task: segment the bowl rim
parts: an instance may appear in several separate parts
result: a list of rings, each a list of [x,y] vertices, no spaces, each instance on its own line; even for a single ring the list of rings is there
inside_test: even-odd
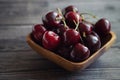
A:
[[[104,51],[106,51],[110,46],[111,48],[111,45],[115,42],[116,36],[114,32],[110,31],[110,33],[111,37],[109,41],[107,42],[102,46],[101,47],[99,50],[94,53],[88,58],[85,60],[81,62],[75,62],[68,60],[57,54],[56,54],[53,52],[44,48],[36,43],[31,39],[31,33],[29,34],[28,35],[26,38],[27,43],[30,45],[31,44],[35,46],[35,47],[43,50],[49,52],[48,55],[50,52],[50,55],[57,57],[56,60],[58,57],[59,60],[64,61],[65,61],[66,65],[68,64],[73,67],[76,66],[78,68],[82,66],[83,68],[85,63],[87,65],[88,65],[92,63],[94,60],[95,59],[96,59],[101,55],[102,55]],[[104,50],[104,48],[105,48],[105,49]],[[102,51],[102,52],[101,53],[101,51]],[[45,57],[45,56],[44,55],[44,57]],[[49,60],[50,60],[50,59],[49,58]],[[59,66],[59,63],[58,64]],[[62,62],[62,64],[63,64],[63,63]],[[64,65],[63,66],[64,68]],[[72,66],[73,65],[75,66]],[[75,69],[76,69],[76,68],[75,67]]]
[[[95,56],[96,56],[97,52],[100,52],[105,46],[109,44],[109,42],[114,41],[112,40],[116,39],[115,33],[111,31],[110,33],[112,37],[111,38],[106,44],[102,46],[99,50],[94,53],[92,54],[94,55],[92,55],[87,59],[83,61],[79,62],[73,62],[64,58],[59,55],[58,55],[51,51],[46,49],[41,46],[37,44],[32,40],[30,36],[31,32],[27,37],[27,42],[29,38],[30,39],[31,39],[31,42],[39,47],[40,47],[58,56],[59,56],[64,59],[68,61],[73,63],[74,64],[84,64],[85,63]]]

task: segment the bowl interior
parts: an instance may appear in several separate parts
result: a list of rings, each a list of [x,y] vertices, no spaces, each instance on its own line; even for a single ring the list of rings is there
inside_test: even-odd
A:
[[[31,35],[30,33],[27,37],[27,42],[31,48],[44,57],[53,62],[59,65],[65,69],[71,71],[80,70],[85,68],[92,63],[104,53],[114,42],[116,38],[116,34],[115,36],[114,32],[110,32],[109,35],[104,38],[101,39],[101,41],[102,45],[100,49],[94,53],[89,58],[82,62],[73,62],[66,59],[58,55],[57,54],[46,49],[45,49],[33,41],[31,37]]]

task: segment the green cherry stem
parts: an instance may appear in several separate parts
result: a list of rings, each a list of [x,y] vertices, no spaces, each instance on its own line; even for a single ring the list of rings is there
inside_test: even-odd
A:
[[[79,28],[78,30],[79,26],[79,20],[77,23],[74,19],[73,23],[74,22],[76,26],[75,30],[79,32],[80,34]],[[82,44],[84,44],[84,42],[81,36],[80,37]]]
[[[94,15],[89,13],[80,13],[80,16],[87,15],[89,15],[93,18],[97,19],[98,18]]]
[[[84,31],[83,33],[83,37],[86,37],[86,33]]]
[[[57,8],[58,13],[62,16],[62,20],[64,24],[65,27],[68,28],[67,23],[66,25],[65,19],[60,8]]]
[[[86,20],[82,20],[85,22],[89,24],[95,25],[94,24],[94,23]]]
[[[74,19],[73,23],[74,22],[76,26],[75,30],[78,30],[79,22],[80,21],[76,22]]]
[[[83,15],[90,15],[92,18],[97,19],[98,19],[95,15],[88,13],[81,13],[80,16],[82,17],[82,21],[89,23],[93,25],[95,24],[91,22],[86,20],[85,16]]]

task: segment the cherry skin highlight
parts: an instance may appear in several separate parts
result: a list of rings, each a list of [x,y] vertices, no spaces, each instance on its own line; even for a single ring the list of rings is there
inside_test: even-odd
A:
[[[47,28],[48,29],[50,29],[54,27],[58,27],[56,26],[60,24],[62,20],[62,16],[58,13],[53,11],[50,12],[48,12],[42,19],[42,20],[44,24]]]
[[[69,12],[71,11],[74,12],[78,13],[78,10],[75,6],[71,5],[66,7],[62,10],[63,14],[64,15]]]
[[[43,34],[45,33],[46,29],[43,25],[44,24],[35,24],[37,25],[33,26],[32,32],[32,36],[35,41],[36,42],[40,44],[42,40]]]
[[[98,35],[102,36],[106,36],[108,33],[109,35],[109,33],[111,29],[111,25],[109,21],[107,19],[103,18],[99,20],[96,22],[96,23],[94,28],[96,33],[98,33]]]
[[[57,34],[52,31],[46,31],[43,36],[42,43],[43,47],[47,49],[52,51],[53,50],[54,50],[59,46],[60,42],[60,38]]]
[[[81,41],[80,37],[81,39],[80,35],[81,34],[77,31],[73,29],[68,29],[68,30],[64,32],[63,36],[63,40],[64,42],[63,43],[68,46],[69,45],[75,45],[75,44],[80,42]]]
[[[90,55],[90,53],[89,49],[85,46],[79,43],[77,43],[74,47],[70,54],[70,59],[73,61],[78,62],[86,60]]]

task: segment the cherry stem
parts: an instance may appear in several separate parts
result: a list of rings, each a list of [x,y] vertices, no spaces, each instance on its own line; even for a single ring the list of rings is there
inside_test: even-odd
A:
[[[95,19],[99,19],[94,15],[89,13],[81,13],[80,16],[81,16],[83,21],[94,25],[95,24],[91,22],[86,20],[84,16],[84,14],[89,15],[93,18]]]
[[[75,30],[77,30],[80,34],[79,28],[78,30],[79,25],[79,21],[76,23],[75,19],[73,22],[74,22],[76,26]],[[83,45],[84,43],[82,37],[80,35],[80,39],[82,42]]]
[[[83,33],[83,37],[86,37],[86,33],[84,31]]]
[[[87,20],[86,19],[85,17],[82,21],[86,22],[86,23],[94,25],[94,23]]]
[[[90,15],[92,17],[97,19],[98,18],[94,15],[89,13],[81,13],[80,16],[86,15]]]
[[[65,27],[68,28],[66,23],[65,20],[65,19],[60,8],[57,8],[58,13],[62,16],[62,20],[64,24]]]
[[[94,25],[95,24],[91,22],[86,20],[82,20],[85,22],[89,24],[90,24]]]
[[[79,20],[77,23],[74,19],[73,22],[74,22],[76,26],[75,30],[77,30],[79,25]]]

